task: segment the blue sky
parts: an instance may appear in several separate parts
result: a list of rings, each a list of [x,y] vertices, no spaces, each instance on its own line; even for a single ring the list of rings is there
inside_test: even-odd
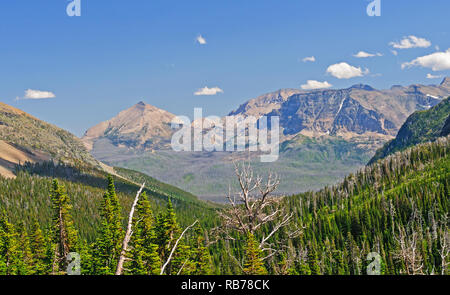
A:
[[[421,1],[417,0],[381,0],[381,17],[370,17],[365,13],[369,0],[259,0],[193,1],[153,0],[81,0],[82,8],[80,17],[68,17],[66,7],[70,1],[62,0],[31,1],[27,0],[0,1],[0,100],[24,110],[39,118],[69,130],[79,136],[88,128],[113,116],[141,100],[179,115],[192,116],[194,107],[203,107],[205,115],[225,115],[248,99],[281,88],[299,88],[309,80],[329,83],[334,88],[343,88],[359,83],[365,83],[377,88],[388,88],[394,84],[408,85],[413,83],[438,84],[442,78],[426,79],[427,73],[436,76],[450,76],[450,68],[443,63],[436,65],[434,57],[447,58],[446,52],[450,47],[450,0]],[[327,72],[328,67],[343,62],[361,71],[361,76],[345,79],[334,71]],[[27,89],[51,92],[56,97],[47,99],[23,99]],[[216,95],[200,96],[193,93],[204,87],[219,87],[223,92]],[[409,39],[412,48],[405,49],[395,48],[391,42],[397,42],[397,48],[406,35],[418,37],[418,41]],[[360,51],[383,55],[365,58],[353,57]],[[441,55],[406,64],[420,57],[437,53]],[[199,44],[195,39],[200,35],[206,40],[206,44]],[[303,62],[302,58],[315,56],[315,62]]]

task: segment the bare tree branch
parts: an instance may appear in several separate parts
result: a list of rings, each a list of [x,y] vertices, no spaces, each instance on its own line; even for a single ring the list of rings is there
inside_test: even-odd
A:
[[[117,266],[115,275],[121,275],[123,272],[123,266],[125,259],[128,247],[128,244],[131,238],[132,234],[132,222],[134,214],[135,208],[136,207],[139,200],[139,196],[140,196],[145,186],[145,182],[144,182],[137,193],[133,204],[130,212],[129,217],[127,229],[123,242],[121,254],[119,258],[119,261]]]
[[[196,220],[196,221],[185,229],[177,240],[171,251],[171,252],[167,260],[163,266],[162,266],[161,270],[160,275],[163,275],[165,270],[165,269],[170,262],[175,251],[178,245],[178,244],[183,237],[186,232],[191,228],[195,226],[198,222],[198,220]]]

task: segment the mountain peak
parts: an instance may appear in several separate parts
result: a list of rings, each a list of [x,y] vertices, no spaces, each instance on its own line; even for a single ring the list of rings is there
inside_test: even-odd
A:
[[[363,84],[356,84],[349,88],[354,89],[360,89],[370,91],[376,90],[374,88],[369,85]]]
[[[175,115],[144,102],[140,101],[132,107],[122,111],[117,115],[109,120],[100,123],[86,131],[85,135],[82,139],[88,149],[92,149],[93,143],[99,139],[104,138],[111,140],[116,145],[125,145],[140,148],[144,148],[149,147],[153,144],[157,144],[164,139],[170,138],[172,132],[170,125]]]

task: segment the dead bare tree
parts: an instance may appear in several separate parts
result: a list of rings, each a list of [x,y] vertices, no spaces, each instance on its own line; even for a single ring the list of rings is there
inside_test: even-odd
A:
[[[447,273],[449,264],[448,257],[450,253],[450,239],[448,227],[448,219],[447,214],[445,214],[442,220],[442,224],[440,230],[440,240],[439,238],[441,250],[440,248],[439,253],[439,254],[441,258],[441,274],[444,275]]]
[[[132,229],[132,223],[135,210],[136,207],[139,200],[139,198],[145,186],[145,182],[144,182],[137,193],[133,204],[130,212],[129,217],[127,229],[123,242],[121,254],[119,258],[118,264],[117,266],[115,275],[121,275],[123,272],[124,267],[124,263],[126,259],[126,255],[128,251],[128,245],[132,235],[133,234]]]
[[[139,200],[139,198],[145,186],[145,183],[143,183],[136,195],[136,196],[129,214],[128,224],[126,233],[123,240],[121,255],[120,255],[115,275],[122,275],[124,268],[124,263],[127,258],[127,253],[129,249],[128,245],[130,241],[133,234],[133,219],[135,210]],[[187,231],[193,227],[198,223],[197,219],[193,224],[187,227],[176,241],[173,247],[167,260],[162,267],[160,274],[163,275],[166,267],[170,262],[177,247],[179,243]],[[179,272],[180,274],[184,266],[184,263]]]
[[[270,172],[266,179],[258,175],[255,175],[250,163],[244,163],[239,164],[234,161],[234,167],[240,190],[236,193],[232,193],[230,188],[226,197],[229,203],[230,207],[218,213],[222,220],[221,226],[215,229],[216,234],[223,236],[228,240],[235,240],[233,233],[239,233],[246,236],[250,234],[257,236],[256,234],[266,227],[271,228],[270,233],[260,235],[259,247],[266,255],[263,260],[270,258],[283,249],[288,240],[295,238],[300,234],[300,230],[296,228],[287,234],[287,238],[282,241],[273,242],[269,242],[275,234],[292,223],[294,213],[287,213],[287,208],[281,204],[282,198],[273,197],[271,194],[276,190],[280,183],[279,176]]]
[[[450,239],[448,230],[444,230],[441,234],[440,240],[441,248],[439,252],[441,259],[441,274],[444,275],[447,273],[449,261],[448,260],[449,253],[450,247]]]
[[[399,250],[394,253],[394,257],[402,261],[405,266],[405,270],[408,275],[414,275],[423,274],[423,258],[420,252],[420,242],[422,238],[422,221],[418,211],[413,204],[413,211],[411,219],[406,226],[398,225],[398,234],[394,234],[394,239],[398,242]]]
[[[413,275],[422,274],[422,270],[423,266],[422,259],[418,248],[419,236],[416,231],[408,231],[403,227],[399,226],[398,229],[399,234],[395,236],[395,239],[399,245],[399,250],[393,255],[402,261],[405,265],[405,270],[408,275]]]
[[[186,228],[185,229],[180,236],[176,241],[173,247],[167,260],[164,264],[161,269],[160,275],[163,275],[165,270],[165,269],[170,262],[175,251],[179,243],[187,231],[193,227],[198,223],[198,220],[195,221],[195,222]],[[180,274],[182,270],[186,262],[185,262],[181,268],[180,268],[179,272]]]

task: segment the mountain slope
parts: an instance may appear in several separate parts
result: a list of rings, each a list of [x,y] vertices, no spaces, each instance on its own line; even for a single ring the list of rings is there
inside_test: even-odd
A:
[[[17,164],[18,165],[22,164],[26,162],[34,163],[44,161],[48,161],[50,158],[43,153],[40,153],[36,151],[32,153],[29,151],[18,147],[0,140],[0,175],[9,178],[14,178],[15,176],[14,172]]]
[[[302,93],[302,90],[294,89],[280,89],[280,90],[262,95],[256,98],[251,99],[243,104],[237,109],[229,113],[230,116],[241,115],[253,116],[258,117],[262,116],[276,109],[279,109],[282,103],[286,101],[289,97],[295,94]]]
[[[366,268],[361,262],[366,260],[369,252],[376,252],[381,258],[381,274],[447,274],[449,269],[442,269],[441,259],[433,253],[440,253],[442,242],[448,234],[448,216],[450,205],[448,196],[450,175],[450,137],[440,138],[433,142],[424,143],[394,154],[346,177],[341,183],[321,190],[284,198],[285,205],[295,216],[303,230],[300,240],[294,246],[309,255],[304,255],[301,262],[294,264],[295,274],[310,274],[312,270],[320,274],[366,274]],[[410,261],[404,260],[405,256],[397,255],[406,248],[412,249],[412,243],[419,243],[414,256],[414,263],[422,265],[421,269],[408,267]]]
[[[8,144],[9,148],[4,145],[0,153],[0,159],[8,161],[5,157],[9,149],[16,149],[16,153],[27,154],[27,160],[33,161],[50,159],[67,163],[89,165],[99,167],[99,162],[92,157],[83,144],[77,137],[66,131],[53,125],[49,124],[34,117],[18,109],[0,102],[0,139],[4,142]]]
[[[393,140],[387,143],[380,149],[376,153],[369,163],[370,164],[391,154],[405,149],[423,142],[432,141],[441,136],[449,135],[447,130],[449,126],[445,127],[446,121],[449,117],[450,111],[450,96],[434,107],[426,111],[420,111],[415,113],[410,116],[401,128],[396,138]]]
[[[395,86],[388,90],[377,90],[367,85],[355,85],[347,89],[305,91],[296,93],[282,101],[275,102],[279,104],[271,111],[263,115],[280,116],[280,123],[283,129],[284,135],[294,135],[300,133],[311,136],[318,136],[326,134],[335,134],[347,137],[359,136],[366,133],[372,133],[384,136],[394,136],[406,118],[414,111],[426,109],[435,105],[444,97],[450,95],[450,90],[445,79],[442,84],[438,86],[413,85],[408,87]],[[251,107],[237,113],[245,116],[251,114],[255,111]]]
[[[65,186],[74,205],[74,216],[82,237],[92,241],[97,232],[99,219],[98,207],[107,184],[106,177],[110,175],[114,176],[117,191],[124,209],[123,215],[127,215],[140,184],[146,182],[145,190],[156,213],[166,206],[169,197],[173,202],[182,224],[193,221],[196,217],[208,224],[215,218],[215,205],[201,201],[194,195],[138,172],[119,168],[109,167],[93,158],[79,139],[70,133],[53,125],[44,122],[16,108],[0,103],[0,211],[5,209],[11,220],[17,223],[22,221],[29,227],[32,223],[32,219],[36,218],[45,227],[49,225],[51,220],[51,202],[49,195],[52,179],[57,179]]]
[[[110,167],[94,159],[86,149],[80,139],[68,132],[55,126],[46,123],[16,108],[0,103],[0,133],[2,140],[0,140],[0,166],[3,172],[10,177],[12,172],[24,170],[46,177],[61,177],[71,181],[79,181],[80,177],[90,175],[92,179],[104,177],[108,174],[112,174],[129,182],[137,184],[145,182],[148,189],[156,194],[188,202],[199,202],[197,197],[178,188],[169,185],[136,171]],[[143,104],[138,104],[137,108],[144,109]],[[167,117],[167,113],[161,112],[163,117]],[[127,112],[124,119],[131,120],[134,118],[126,118]],[[155,120],[162,118],[158,116]],[[149,110],[145,107],[145,111]]]
[[[52,161],[66,165],[75,169],[82,170],[89,174],[94,175],[107,173],[114,174],[130,180],[145,180],[150,185],[157,189],[162,193],[166,190],[174,195],[182,195],[187,199],[196,200],[195,196],[146,176],[141,175],[139,172],[110,167],[94,159],[86,149],[80,139],[68,132],[53,125],[44,122],[20,110],[0,102],[0,167],[11,172],[15,169],[17,165],[23,165],[27,162],[36,166],[40,163]],[[126,116],[131,114],[127,113],[119,118],[132,121],[135,118]],[[141,104],[137,104],[138,108],[148,110]],[[161,112],[163,117],[167,117],[167,113]],[[158,117],[155,120],[162,118]]]

